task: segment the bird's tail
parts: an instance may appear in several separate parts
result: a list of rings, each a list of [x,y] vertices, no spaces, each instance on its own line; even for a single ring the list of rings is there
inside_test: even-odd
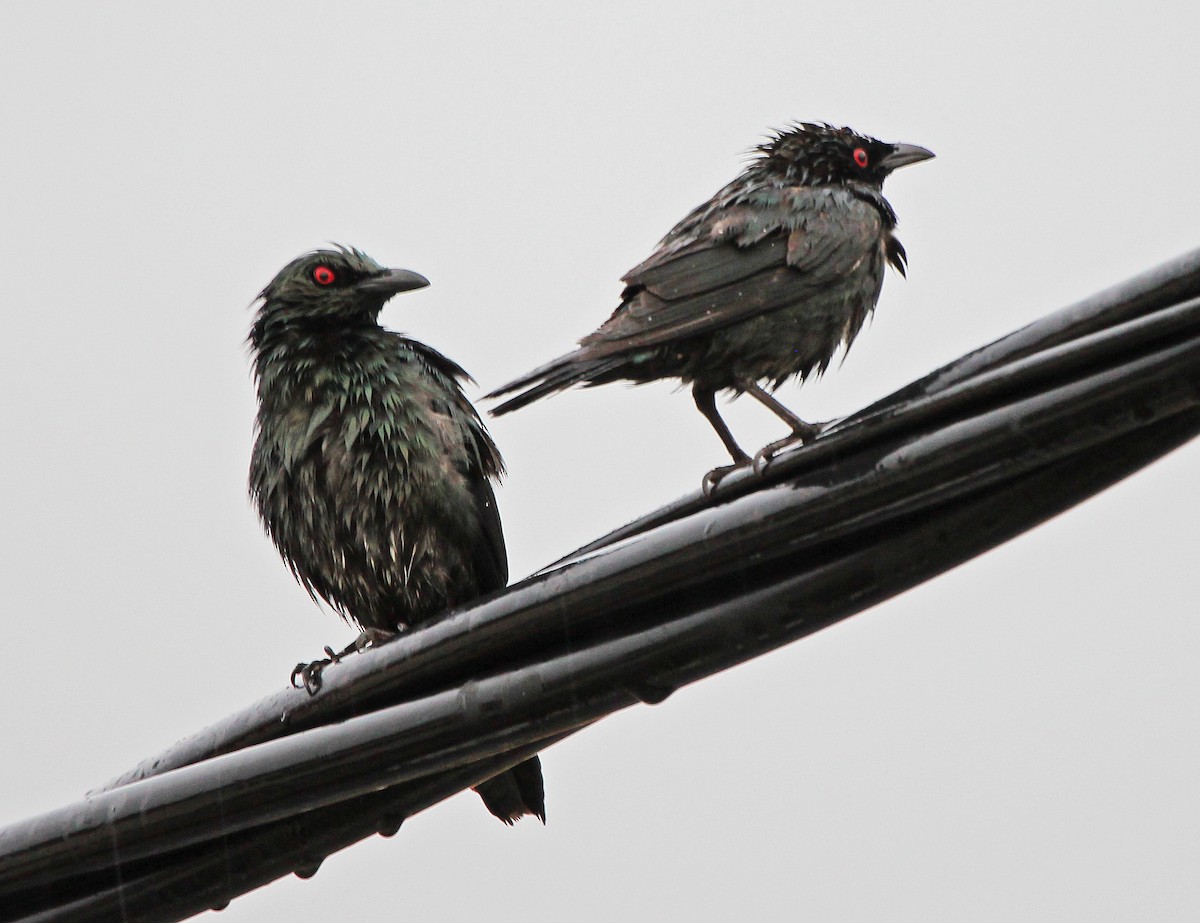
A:
[[[536,816],[545,824],[544,788],[539,757],[535,756],[473,788],[481,797],[490,812],[509,826],[524,815]]]
[[[521,392],[490,410],[491,416],[499,416],[520,408],[541,398],[581,383],[592,384],[598,383],[597,379],[621,365],[626,360],[618,355],[595,359],[581,358],[582,349],[554,360],[526,374],[515,379],[485,395],[485,399],[493,399],[525,388]]]

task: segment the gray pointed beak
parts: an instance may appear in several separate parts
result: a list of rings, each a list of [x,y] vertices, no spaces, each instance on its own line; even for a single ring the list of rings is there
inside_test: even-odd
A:
[[[893,145],[893,151],[885,156],[879,163],[881,167],[889,172],[901,167],[934,158],[935,154],[926,148],[916,145],[898,143]]]
[[[418,273],[401,269],[387,269],[381,273],[356,283],[356,288],[361,291],[388,296],[425,287],[430,284],[428,279]]]

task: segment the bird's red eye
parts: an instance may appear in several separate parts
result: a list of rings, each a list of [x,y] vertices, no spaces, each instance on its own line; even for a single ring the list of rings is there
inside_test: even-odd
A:
[[[859,147],[854,150],[853,155],[854,161],[859,168],[866,168],[869,162],[869,158],[867,153],[864,148]]]
[[[336,279],[336,274],[330,267],[323,265],[319,265],[313,270],[312,277],[315,282],[320,285],[325,286],[331,285]]]

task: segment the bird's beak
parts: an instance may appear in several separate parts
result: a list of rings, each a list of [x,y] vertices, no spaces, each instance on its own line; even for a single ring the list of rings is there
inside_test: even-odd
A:
[[[358,282],[355,286],[359,291],[388,296],[425,287],[430,284],[428,279],[418,273],[401,269],[388,269],[383,272]]]
[[[916,145],[898,143],[893,145],[893,151],[885,156],[879,163],[882,168],[890,172],[900,167],[924,161],[935,157],[934,153],[923,147]]]

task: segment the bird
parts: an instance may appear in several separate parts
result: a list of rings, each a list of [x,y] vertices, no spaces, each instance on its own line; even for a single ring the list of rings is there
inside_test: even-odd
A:
[[[782,448],[818,436],[821,426],[803,421],[770,393],[794,375],[804,379],[824,373],[839,348],[848,349],[878,301],[886,263],[905,275],[907,254],[894,232],[897,216],[882,193],[882,183],[894,169],[935,157],[929,149],[911,144],[887,142],[824,122],[799,122],[774,132],[753,149],[743,172],[676,224],[647,259],[625,274],[620,305],[600,327],[580,340],[578,348],[491,391],[485,398],[494,399],[518,392],[489,411],[496,417],[578,384],[587,387],[623,380],[639,384],[669,378],[691,386],[694,402],[721,439],[734,464],[713,469],[701,481],[707,495],[729,471],[752,464],[759,473]],[[716,408],[716,393],[749,394],[789,425],[789,435],[760,449],[753,461],[737,442]]]
[[[425,344],[380,326],[377,315],[392,295],[428,286],[427,278],[410,270],[386,268],[358,249],[335,245],[336,249],[315,249],[289,262],[260,293],[249,336],[258,404],[248,486],[263,527],[292,573],[314,601],[322,600],[363,633],[342,654],[387,640],[445,610],[507,585],[507,550],[493,488],[504,471],[500,452],[462,388],[471,379],[459,365]],[[525,814],[546,822],[541,764],[536,756],[476,787],[491,813],[510,824]],[[311,695],[320,689],[320,669],[341,656],[326,648],[330,659],[296,667]]]

